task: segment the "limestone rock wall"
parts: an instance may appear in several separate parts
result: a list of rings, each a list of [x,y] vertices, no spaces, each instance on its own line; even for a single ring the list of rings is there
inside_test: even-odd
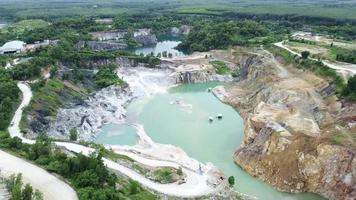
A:
[[[86,98],[82,104],[68,108],[59,109],[56,120],[50,124],[49,133],[56,138],[68,139],[70,129],[75,128],[77,129],[79,139],[86,140],[92,140],[102,125],[108,123],[120,122],[120,120],[124,120],[126,111],[124,107],[133,99],[129,88],[124,89],[114,86],[110,86],[92,94]]]
[[[350,113],[356,110],[353,104],[343,109],[333,95],[333,87],[323,80],[312,74],[298,70],[290,66],[286,67],[275,60],[273,56],[262,51],[258,55],[254,54],[240,59],[241,69],[241,81],[226,89],[226,92],[220,88],[216,92],[221,99],[237,108],[245,121],[245,136],[243,145],[235,152],[234,158],[235,162],[252,175],[270,183],[278,189],[287,192],[311,192],[319,194],[332,200],[347,200],[356,199],[356,156],[355,146],[350,145],[336,144],[333,138],[342,131],[351,137],[355,134],[353,126],[350,125],[355,118],[356,112]],[[339,117],[348,115],[348,119]]]

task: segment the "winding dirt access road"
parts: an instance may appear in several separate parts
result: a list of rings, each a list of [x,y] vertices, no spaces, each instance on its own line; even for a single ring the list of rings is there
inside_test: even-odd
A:
[[[69,185],[53,175],[49,173],[43,169],[24,160],[3,151],[0,151],[0,169],[2,175],[9,176],[13,174],[17,174],[21,173],[23,178],[24,183],[28,183],[34,188],[38,190],[42,193],[45,200],[77,200],[78,198],[76,193]]]
[[[176,183],[166,184],[162,184],[151,181],[140,174],[131,169],[103,157],[104,164],[109,168],[117,171],[140,183],[146,187],[156,191],[167,195],[187,198],[198,197],[211,194],[219,189],[208,184],[208,180],[212,178],[208,172],[209,171],[198,172],[188,169],[183,166],[183,172],[187,175],[185,183],[181,184]],[[14,162],[15,157],[8,161],[0,155],[0,161],[2,158],[6,165],[17,165],[19,172],[23,173],[34,187],[44,193],[45,199],[54,200],[64,199],[68,200],[77,199],[74,190],[58,179],[53,183],[54,187],[47,187],[46,183],[39,180],[40,179],[49,179],[54,176],[46,172],[41,174],[41,176],[34,175],[33,171],[29,170],[28,163],[26,161],[20,162]],[[32,144],[36,141],[24,138],[19,127],[20,121],[22,117],[23,109],[29,105],[32,97],[32,92],[29,86],[25,83],[19,82],[18,86],[24,96],[21,104],[17,110],[9,128],[10,137],[20,137],[24,143]],[[85,155],[89,155],[97,150],[95,149],[72,143],[64,142],[55,142],[56,145],[67,149],[72,152],[81,153]],[[173,166],[171,162],[167,161],[155,160],[154,159],[150,160],[133,154],[126,154],[142,164],[149,164],[154,167]],[[37,170],[42,169],[37,167]],[[176,164],[175,167],[180,166]],[[53,192],[52,189],[56,189]],[[67,198],[64,198],[64,194]]]
[[[77,200],[78,198],[76,192],[67,184],[58,178],[39,167],[32,164],[27,161],[14,156],[3,151],[0,151],[0,171],[6,175],[16,174],[21,173],[23,177],[25,183],[28,183],[40,191],[43,195],[45,200],[64,200],[62,199],[71,200]],[[36,142],[22,137],[19,126],[22,117],[23,109],[28,106],[30,102],[32,97],[32,93],[30,88],[26,85],[22,83],[18,83],[18,86],[24,96],[20,105],[16,111],[14,116],[8,129],[11,137],[17,137],[21,138],[24,143],[30,144],[34,144]]]
[[[330,68],[335,69],[338,73],[342,74],[345,79],[349,79],[347,78],[356,74],[356,65],[354,64],[345,63],[341,62],[332,63],[329,61],[321,60],[322,63],[326,66]],[[285,50],[286,50],[292,54],[301,57],[301,54],[292,50],[284,45],[283,43],[284,41],[276,43],[274,45]],[[315,61],[317,61],[317,59],[313,58],[308,58]]]

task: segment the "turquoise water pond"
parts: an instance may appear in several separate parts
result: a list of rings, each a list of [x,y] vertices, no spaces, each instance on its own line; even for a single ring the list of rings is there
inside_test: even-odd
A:
[[[136,132],[137,131],[133,127],[126,124],[106,124],[101,128],[100,132],[99,132],[95,142],[100,144],[119,145],[135,145],[138,139]]]
[[[234,175],[237,183],[235,187],[237,191],[256,197],[262,200],[319,200],[324,199],[319,196],[307,193],[299,194],[290,194],[279,192],[269,185],[251,176],[234,163],[232,158],[235,151],[243,141],[243,120],[233,108],[221,102],[212,94],[207,92],[207,88],[215,86],[220,83],[211,82],[211,83],[184,85],[173,88],[166,94],[160,94],[150,97],[138,99],[129,105],[127,114],[129,122],[143,124],[146,132],[155,142],[175,145],[180,147],[186,151],[191,157],[203,162],[211,162],[220,169],[228,176]],[[133,140],[127,139],[134,135],[132,129],[113,126],[109,125],[104,127],[98,139],[101,143],[116,144],[124,144],[129,141],[127,144],[132,144]],[[123,137],[121,142],[120,137],[112,137],[114,131],[123,132],[127,131],[128,136]],[[223,114],[223,119],[219,120],[215,117],[219,114]],[[214,117],[214,121],[211,124],[208,120],[210,116]]]
[[[161,37],[160,36],[158,43],[154,45],[131,49],[131,53],[132,52],[138,55],[142,54],[147,55],[152,53],[153,51],[154,55],[156,55],[160,53],[161,54],[166,51],[168,55],[169,53],[172,54],[172,57],[177,57],[185,55],[184,53],[178,50],[174,49],[177,46],[181,43],[181,38],[177,37],[165,36]]]

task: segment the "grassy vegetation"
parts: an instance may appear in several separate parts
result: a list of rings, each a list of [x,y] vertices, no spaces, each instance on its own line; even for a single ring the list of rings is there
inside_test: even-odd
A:
[[[275,54],[281,56],[283,59],[287,64],[291,64],[294,63],[297,56],[292,54],[289,52],[285,50],[273,48],[268,49]]]
[[[293,50],[297,52],[301,52],[302,50],[306,50],[311,52],[311,56],[315,58],[319,58],[326,59],[332,61],[339,61],[348,63],[352,63],[356,64],[356,50],[351,49],[352,48],[354,44],[356,48],[356,44],[352,43],[353,42],[343,40],[339,40],[337,41],[339,45],[339,46],[337,46],[332,43],[334,45],[327,45],[323,43],[312,42],[304,40],[289,40],[289,41],[285,43]],[[345,46],[344,48],[338,47],[341,46],[340,44],[348,45],[350,46]]]
[[[333,135],[331,139],[331,143],[335,145],[343,145],[346,139],[347,141],[348,137],[346,134],[342,133],[337,133]]]
[[[52,80],[44,81],[44,82],[42,87],[37,87],[37,89],[35,85],[34,91],[33,98],[30,105],[31,110],[41,110],[46,109],[49,113],[49,115],[53,117],[57,115],[57,109],[61,106],[63,105],[66,100],[66,96],[69,97],[69,96],[74,97],[80,97],[84,95],[84,93],[80,93],[67,87],[62,81],[54,79],[50,79]]]
[[[229,74],[231,72],[230,68],[222,61],[215,60],[217,61],[212,61],[210,62],[213,66],[214,67],[217,74],[222,74],[220,75]]]
[[[156,169],[151,172],[151,176],[149,178],[154,181],[164,184],[171,183],[173,183],[179,180],[180,178],[180,177],[177,173],[177,169],[168,167],[162,167],[157,169]]]
[[[23,182],[22,176],[21,174],[17,174],[17,175],[14,174],[7,178],[0,179],[0,184],[2,181],[5,185],[8,192],[9,191],[10,192],[11,200],[43,200],[43,196],[41,192],[37,190],[34,190],[31,185],[27,184],[25,185]]]
[[[118,77],[114,70],[117,67],[115,66],[103,66],[105,67],[101,67],[98,72],[95,76],[95,82],[100,88],[104,88],[112,85],[123,86],[123,87],[127,86],[127,83],[126,83],[121,79]]]
[[[156,182],[163,183],[163,184],[176,182],[184,176],[186,176],[182,173],[181,169],[177,169],[172,167],[163,167],[155,168],[147,166],[141,164],[136,162],[136,161],[125,155],[118,154],[111,150],[109,150],[102,145],[90,142],[85,142],[81,141],[80,143],[83,145],[91,147],[96,149],[100,152],[102,156],[114,161],[118,162],[123,165],[128,167],[143,175],[147,178],[152,180]]]
[[[10,32],[19,33],[23,33],[26,31],[28,31],[36,29],[48,27],[49,23],[43,20],[37,19],[32,19],[30,20],[24,20],[14,23],[7,27],[3,29],[0,30],[3,32]]]
[[[81,98],[87,94],[86,90],[82,90],[78,91],[71,88],[65,85],[61,80],[55,79],[51,79],[47,81],[43,80],[31,85],[33,92],[33,97],[31,101],[29,106],[24,110],[24,114],[20,123],[20,127],[26,134],[26,128],[29,126],[35,126],[40,129],[40,124],[33,125],[35,124],[29,124],[28,119],[28,115],[38,119],[42,124],[48,122],[49,118],[54,119],[57,115],[58,109],[63,106],[71,99]]]
[[[80,144],[86,146],[96,149],[101,152],[102,156],[108,158],[108,159],[116,161],[121,160],[130,162],[134,162],[134,160],[127,156],[119,154],[116,154],[114,151],[106,149],[103,145],[92,142],[83,141],[79,141]]]
[[[326,66],[321,62],[308,59],[299,59],[298,57],[283,49],[277,48],[270,48],[268,49],[276,55],[280,56],[289,64],[294,64],[298,67],[306,69],[311,71],[317,74],[318,75],[328,78],[334,85],[336,90],[336,92],[339,96],[343,96],[346,86],[346,84],[341,76],[337,74],[335,70],[330,68]]]
[[[338,61],[350,63],[356,64],[356,50],[351,50],[340,48],[332,48],[332,55],[335,55],[335,59]]]

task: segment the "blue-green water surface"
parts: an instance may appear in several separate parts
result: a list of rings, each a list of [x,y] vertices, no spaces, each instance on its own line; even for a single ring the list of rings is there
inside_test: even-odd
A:
[[[221,102],[211,93],[207,92],[207,88],[215,86],[219,83],[213,83],[185,85],[179,86],[171,89],[168,94],[161,94],[150,97],[139,99],[129,105],[127,115],[130,122],[143,124],[146,132],[155,142],[175,145],[180,147],[186,151],[191,157],[203,162],[211,162],[220,169],[228,176],[234,176],[237,183],[235,187],[237,191],[256,197],[262,200],[317,200],[324,199],[319,196],[307,193],[299,194],[290,194],[279,192],[269,185],[251,176],[233,162],[233,154],[243,141],[243,131],[244,129],[243,120],[233,108]],[[223,114],[223,119],[219,120],[215,117],[219,114]],[[214,117],[214,121],[209,123],[209,117]]]

